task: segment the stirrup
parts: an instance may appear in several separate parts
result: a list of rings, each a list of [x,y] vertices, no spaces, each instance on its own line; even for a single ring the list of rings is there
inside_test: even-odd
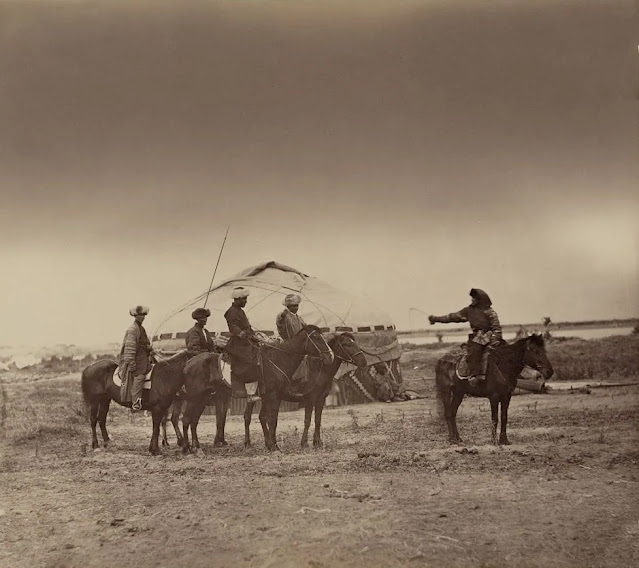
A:
[[[142,398],[140,397],[138,397],[134,403],[133,403],[131,408],[134,412],[142,410]]]

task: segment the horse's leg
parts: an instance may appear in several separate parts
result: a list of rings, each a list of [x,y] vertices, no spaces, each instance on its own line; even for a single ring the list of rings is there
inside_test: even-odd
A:
[[[281,451],[277,443],[276,434],[278,419],[279,411],[281,400],[278,393],[274,398],[269,405],[270,409],[269,416],[269,435],[272,445],[271,449],[277,451]]]
[[[464,394],[457,391],[452,385],[448,390],[441,393],[441,398],[444,408],[444,415],[447,425],[449,433],[449,442],[453,444],[460,444],[462,441],[457,428],[456,417],[459,406],[463,400]]]
[[[106,426],[106,422],[107,416],[109,409],[111,400],[107,395],[103,396],[99,406],[99,410],[97,420],[100,427],[105,448],[106,448],[110,439]]]
[[[313,442],[314,448],[319,449],[323,448],[323,444],[321,438],[321,424],[323,409],[325,405],[326,397],[320,395],[315,402],[315,428]]]
[[[309,397],[304,399],[305,409],[304,428],[301,440],[301,447],[304,448],[308,447],[308,434],[311,422],[313,410],[314,401]]]
[[[98,416],[100,404],[100,399],[96,400],[96,401],[92,400],[90,404],[90,421],[92,433],[92,448],[94,449],[99,447],[99,445],[97,437],[96,426],[98,422]]]
[[[186,401],[186,406],[183,413],[182,422],[183,435],[182,446],[181,444],[183,454],[187,454],[191,452],[191,448],[189,440],[188,430],[191,423],[191,419],[193,411],[193,405],[191,400]]]
[[[199,449],[200,445],[199,440],[197,434],[197,427],[201,416],[203,412],[207,401],[204,397],[202,400],[198,400],[197,405],[195,406],[193,414],[191,418],[191,424],[192,444],[194,448]]]
[[[160,424],[163,416],[166,411],[166,409],[161,408],[158,404],[152,408],[153,430],[149,450],[150,453],[155,456],[160,454],[159,443]]]
[[[261,406],[259,414],[259,419],[262,427],[265,443],[267,449],[272,449],[270,445],[269,424],[268,415],[269,409],[269,405],[268,398],[266,395],[262,397]]]
[[[492,396],[494,397],[490,397],[491,413],[492,437],[493,443],[497,445],[499,444],[499,440],[497,434],[498,414],[499,406],[499,402],[500,402],[498,397]]]
[[[166,428],[167,416],[168,412],[163,415],[161,422],[162,447],[163,446],[169,446],[169,443],[167,437]]]
[[[217,393],[215,398],[216,404],[216,435],[214,441],[214,447],[224,446],[228,446],[228,444],[225,440],[225,427],[229,403],[229,395],[225,392],[223,393]]]
[[[251,447],[250,432],[250,426],[252,418],[252,413],[256,402],[254,401],[247,402],[244,414],[245,437],[244,444],[245,447]]]
[[[172,407],[171,416],[171,422],[175,432],[177,440],[177,444],[181,447],[183,443],[183,437],[179,427],[179,418],[182,411],[184,405],[184,401],[178,400],[173,403]]]
[[[508,410],[510,399],[510,395],[506,395],[501,402],[501,417],[500,432],[500,436],[499,440],[501,444],[506,445],[510,445],[507,435]]]

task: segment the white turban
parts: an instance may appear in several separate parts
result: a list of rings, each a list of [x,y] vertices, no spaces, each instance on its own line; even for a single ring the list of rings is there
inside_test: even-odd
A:
[[[247,289],[243,287],[237,287],[233,289],[232,293],[232,297],[233,299],[242,298],[248,297],[250,293],[249,289]]]
[[[301,296],[297,294],[289,294],[287,295],[286,295],[283,301],[283,305],[286,306],[299,305],[301,302]]]
[[[132,307],[129,311],[130,315],[134,317],[138,315],[146,315],[150,312],[149,308],[144,306],[138,305],[139,306]]]

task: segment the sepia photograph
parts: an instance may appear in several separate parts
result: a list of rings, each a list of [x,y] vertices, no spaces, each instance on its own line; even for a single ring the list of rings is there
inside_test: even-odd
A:
[[[639,566],[639,13],[635,0],[0,0],[0,565],[4,568],[151,568],[163,566],[234,568],[629,568]]]

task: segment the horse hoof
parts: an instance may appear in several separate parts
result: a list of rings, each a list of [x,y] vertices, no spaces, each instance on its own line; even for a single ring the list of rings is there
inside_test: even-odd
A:
[[[511,445],[511,444],[507,438],[500,438],[499,442],[503,445]]]

